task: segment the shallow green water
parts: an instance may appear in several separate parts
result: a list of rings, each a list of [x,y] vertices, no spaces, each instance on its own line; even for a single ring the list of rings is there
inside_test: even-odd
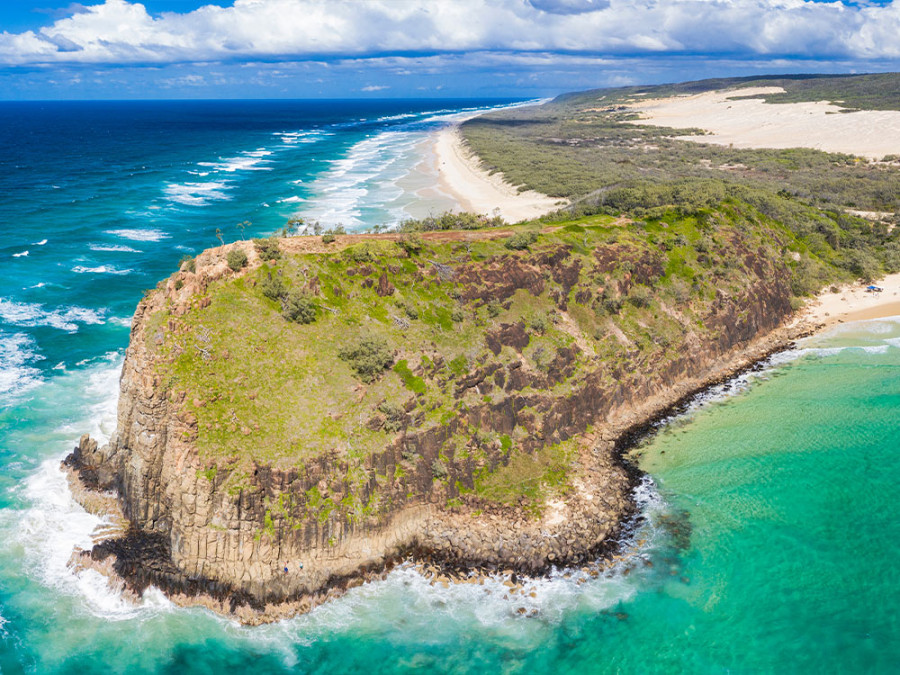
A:
[[[184,672],[480,672],[523,673],[646,672],[755,673],[897,672],[900,661],[900,598],[898,494],[900,471],[900,320],[855,325],[803,345],[804,349],[675,420],[634,453],[651,477],[638,491],[646,521],[637,529],[625,560],[597,578],[561,574],[534,584],[535,598],[506,598],[499,582],[488,586],[432,587],[410,570],[396,571],[387,581],[366,585],[302,618],[261,628],[242,628],[203,611],[176,609],[152,593],[139,608],[128,605],[93,575],[65,571],[72,544],[88,545],[96,519],[80,512],[71,502],[56,468],[57,455],[40,464],[26,450],[38,444],[63,451],[72,431],[95,419],[95,434],[110,429],[109,379],[115,380],[118,355],[43,386],[29,410],[5,421],[9,433],[3,461],[11,475],[26,476],[17,485],[3,484],[4,503],[0,505],[0,667],[3,673]],[[37,439],[43,416],[69,422]],[[538,611],[536,618],[520,618],[518,608]]]

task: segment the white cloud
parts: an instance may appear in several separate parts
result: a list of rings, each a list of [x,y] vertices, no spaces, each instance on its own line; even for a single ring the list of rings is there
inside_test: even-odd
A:
[[[557,52],[620,55],[672,53],[864,58],[900,58],[900,0],[881,6],[789,0],[391,0],[236,0],[232,7],[205,6],[191,12],[150,15],[143,5],[125,0],[108,0],[103,4],[78,7],[78,11],[35,32],[0,33],[0,62],[12,65],[47,63],[167,63],[253,59],[314,59],[476,51]]]
[[[368,85],[363,87],[362,87],[361,91],[366,92],[375,92],[385,90],[391,87],[384,85]]]

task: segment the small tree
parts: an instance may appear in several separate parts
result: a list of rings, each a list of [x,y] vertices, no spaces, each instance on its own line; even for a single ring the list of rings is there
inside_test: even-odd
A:
[[[280,259],[281,255],[281,252],[279,244],[277,240],[273,238],[268,238],[266,239],[254,239],[253,242],[257,252],[261,259],[265,261],[271,261]]]
[[[305,223],[305,220],[302,216],[295,215],[288,218],[285,229],[289,231],[293,230],[298,232]]]
[[[245,219],[244,221],[237,223],[236,227],[240,230],[241,234],[241,241],[245,240],[245,232],[246,228],[252,225],[251,221]]]
[[[538,235],[534,232],[519,232],[508,238],[505,243],[505,247],[511,250],[520,250],[527,249],[532,244],[536,242]]]
[[[264,296],[272,300],[278,300],[287,294],[288,289],[280,273],[272,274],[270,271],[260,284],[261,290]]]
[[[248,262],[247,254],[241,249],[235,248],[228,252],[226,259],[228,265],[232,270],[236,272],[247,266]]]
[[[316,321],[316,306],[312,299],[305,295],[296,291],[292,291],[282,298],[282,315],[286,320],[302,324],[308,324]]]
[[[369,334],[361,337],[354,343],[344,347],[339,352],[339,357],[348,363],[357,375],[366,383],[370,383],[378,379],[384,370],[390,367],[394,361],[394,355],[384,338]]]

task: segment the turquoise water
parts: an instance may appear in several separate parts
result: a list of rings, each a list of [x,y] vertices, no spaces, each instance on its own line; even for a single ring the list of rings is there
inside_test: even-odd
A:
[[[75,573],[67,564],[74,547],[88,547],[101,521],[73,504],[57,463],[85,430],[102,439],[113,430],[118,372],[128,334],[127,318],[143,287],[169,271],[180,252],[208,245],[210,226],[248,216],[261,231],[274,229],[307,202],[277,200],[352,193],[333,188],[355,171],[358,195],[340,207],[366,224],[361,198],[383,220],[405,199],[398,174],[419,162],[418,147],[433,118],[453,111],[394,109],[348,113],[344,121],[314,119],[310,112],[278,110],[249,130],[188,131],[123,158],[128,168],[106,168],[105,183],[87,195],[94,173],[77,174],[21,152],[17,157],[32,169],[0,181],[12,222],[0,253],[0,554],[0,673],[365,672],[639,673],[896,672],[900,663],[897,485],[900,461],[900,318],[848,325],[774,358],[768,367],[700,400],[633,453],[647,477],[636,492],[643,518],[626,542],[624,554],[596,576],[567,569],[528,585],[525,595],[510,595],[499,578],[484,585],[432,586],[411,569],[401,569],[295,620],[254,628],[242,627],[199,609],[178,609],[152,590],[135,606],[92,572]],[[172,201],[171,185],[227,182],[227,198],[191,203]],[[327,127],[333,147],[318,141],[301,150],[282,140]],[[196,114],[198,128],[226,127],[253,116],[236,108],[223,123]],[[114,157],[116,129],[83,151]],[[269,162],[230,170],[205,165],[240,157]],[[36,211],[26,206],[46,182],[53,198]],[[122,148],[135,133],[157,138],[146,129],[121,133]],[[106,267],[123,273],[74,271]]]

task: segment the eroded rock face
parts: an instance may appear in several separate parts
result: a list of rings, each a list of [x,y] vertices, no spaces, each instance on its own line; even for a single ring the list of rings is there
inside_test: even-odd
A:
[[[86,436],[67,460],[90,489],[116,490],[132,530],[125,539],[100,545],[91,555],[99,561],[115,556],[117,570],[139,591],[151,582],[173,595],[208,595],[233,611],[242,604],[263,612],[266,605],[295,602],[294,607],[307,610],[352,579],[409,555],[463,567],[508,568],[533,573],[596,555],[610,540],[631,508],[630,493],[634,480],[615,453],[615,441],[622,433],[656,415],[686,395],[727,376],[783,346],[792,336],[789,330],[775,330],[790,311],[787,276],[759,278],[738,297],[717,296],[702,333],[688,335],[674,358],[635,353],[631,360],[611,367],[597,359],[579,367],[577,383],[563,394],[541,391],[575,374],[578,346],[560,349],[544,372],[527,372],[520,364],[484,364],[457,382],[459,396],[474,387],[497,387],[506,394],[500,401],[475,404],[447,424],[421,429],[410,426],[382,451],[370,455],[352,485],[352,497],[364,504],[382,499],[377,515],[359,517],[340,507],[330,512],[316,508],[315,495],[341,505],[351,492],[347,459],[328,452],[291,468],[254,465],[242,489],[228,489],[225,472],[206,466],[193,445],[197,422],[182,409],[180,397],[161,380],[147,350],[149,317],[160,308],[166,294],[153,293],[138,306],[122,373],[116,435],[102,449]],[[466,501],[448,508],[448,499],[460,496],[459,488],[472,488],[479,467],[468,457],[458,457],[445,444],[461,425],[508,435],[518,426],[529,432],[521,447],[525,453],[579,436],[578,475],[565,498],[548,505],[538,520],[516,507]],[[579,271],[562,250],[541,259],[488,262],[480,271],[467,266],[459,274],[470,278],[482,301],[506,299],[520,287],[537,294],[543,290],[545,274],[572,290],[578,283]],[[529,343],[522,323],[503,324],[485,341],[495,355],[503,345],[520,349]],[[508,462],[508,450],[493,446],[486,450],[490,468]],[[656,259],[635,263],[636,275],[656,273]],[[379,280],[379,296],[392,290],[386,276]],[[436,466],[447,475],[435,481]]]

